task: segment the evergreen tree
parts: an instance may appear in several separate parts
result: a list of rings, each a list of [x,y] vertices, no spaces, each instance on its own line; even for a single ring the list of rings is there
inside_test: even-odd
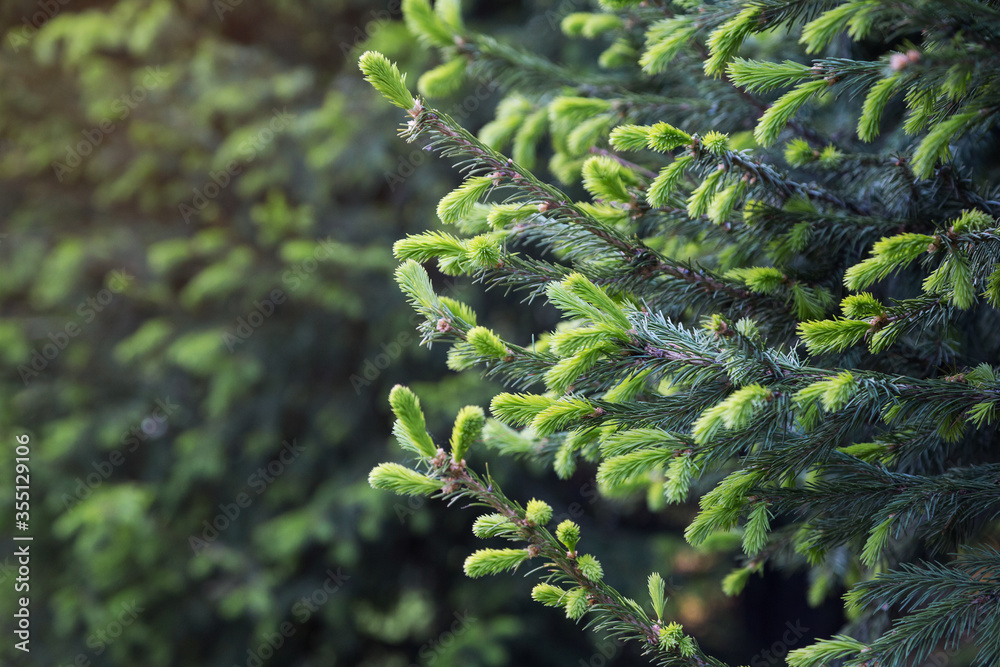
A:
[[[996,548],[1000,464],[992,446],[1000,398],[996,363],[1000,299],[1000,204],[995,187],[1000,5],[987,1],[768,0],[645,2],[602,0],[601,11],[565,14],[560,25],[566,35],[605,42],[595,70],[577,71],[465,27],[457,1],[405,0],[404,17],[418,40],[440,52],[443,63],[419,78],[416,97],[395,65],[376,51],[363,54],[359,66],[370,84],[407,114],[402,136],[457,160],[466,180],[437,206],[440,220],[455,232],[431,231],[396,242],[397,281],[425,322],[418,328],[425,344],[446,343],[450,369],[479,368],[511,389],[492,398],[490,419],[475,405],[460,411],[447,446],[428,434],[417,395],[402,386],[393,390],[394,434],[412,461],[376,466],[369,479],[374,488],[472,503],[485,509],[472,528],[477,537],[513,541],[513,548],[485,548],[469,555],[464,568],[470,578],[524,568],[540,578],[531,597],[603,632],[636,641],[657,665],[722,665],[665,613],[665,572],[648,574],[649,601],[635,602],[610,585],[578,524],[554,521],[547,502],[507,498],[489,474],[467,464],[466,453],[481,448],[544,460],[563,478],[592,461],[601,490],[610,496],[646,491],[652,509],[698,497],[700,510],[684,534],[690,544],[735,537],[743,546],[739,565],[720,584],[732,596],[764,568],[809,570],[811,602],[842,595],[849,623],[840,633],[788,654],[792,667],[917,665],[937,650],[978,665],[1000,664],[1000,553]],[[465,304],[438,294],[423,264],[434,260],[443,275],[462,275],[554,305],[563,318],[553,332],[520,332],[515,342],[497,335]],[[493,77],[506,89],[495,118],[475,135],[427,100],[461,85],[462,76]]]

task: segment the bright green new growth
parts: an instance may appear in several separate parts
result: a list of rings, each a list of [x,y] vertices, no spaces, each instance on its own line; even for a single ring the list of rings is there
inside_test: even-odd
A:
[[[603,397],[605,401],[615,403],[624,403],[632,400],[646,388],[647,380],[651,371],[647,369],[635,373],[630,376],[623,379],[619,383],[605,392]]]
[[[531,422],[531,427],[537,435],[543,437],[551,435],[568,427],[588,418],[594,417],[600,414],[588,400],[575,398],[564,398],[553,403],[535,415]]]
[[[435,14],[448,26],[456,31],[462,31],[464,26],[461,14],[462,6],[462,0],[435,0],[434,5]]]
[[[598,582],[604,577],[603,569],[600,563],[596,558],[589,554],[579,555],[577,561],[577,565],[583,575],[589,580],[593,582]]]
[[[739,594],[745,587],[753,571],[751,567],[742,567],[733,570],[724,578],[721,585],[724,593],[728,596],[734,596]]]
[[[825,147],[820,153],[819,162],[822,166],[829,168],[834,168],[840,165],[845,160],[845,155],[841,151],[831,144]]]
[[[480,438],[485,422],[485,414],[480,406],[466,406],[460,410],[456,418],[451,436],[450,445],[453,461],[461,462],[470,446]]]
[[[854,319],[860,319],[878,317],[884,314],[885,309],[882,303],[871,294],[866,292],[863,292],[858,294],[845,297],[841,303],[841,307],[844,317]]]
[[[665,584],[660,574],[656,573],[651,573],[647,579],[649,593],[655,616],[658,622],[663,618],[666,597],[665,592]]]
[[[624,23],[621,18],[613,15],[597,13],[585,13],[579,12],[570,14],[564,17],[560,25],[562,31],[568,36],[580,36],[590,39],[597,37],[605,33],[622,27]]]
[[[660,646],[667,651],[677,651],[681,655],[687,657],[694,655],[695,651],[695,647],[692,639],[683,633],[683,627],[674,622],[660,629],[659,636]]]
[[[794,167],[800,167],[814,161],[820,155],[805,139],[797,138],[787,143],[784,153],[784,158],[787,163]]]
[[[635,182],[634,176],[625,168],[612,158],[605,156],[594,156],[587,159],[583,165],[582,172],[583,186],[597,199],[626,202],[632,199],[627,187]]]
[[[743,540],[743,549],[745,554],[749,556],[753,556],[759,553],[763,549],[767,542],[767,536],[770,526],[770,515],[766,504],[760,503],[755,506],[751,512],[744,531]]]
[[[858,135],[863,141],[873,141],[878,135],[884,109],[888,101],[897,90],[898,74],[882,80],[872,87],[865,99],[857,129]]]
[[[360,57],[359,65],[367,81],[373,85],[384,97],[397,106],[407,110],[413,109],[415,103],[405,83],[405,75],[401,74],[395,64],[391,63],[384,55],[373,51],[367,51]]]
[[[628,125],[623,125],[614,128],[611,132],[609,140],[613,148],[623,151],[635,151],[642,150],[648,147],[650,128],[646,126]]]
[[[966,132],[979,121],[980,114],[976,111],[963,114],[956,115],[937,124],[922,140],[913,154],[912,162],[914,173],[921,178],[930,178],[937,163],[949,154],[949,145],[956,135]]]
[[[598,363],[604,356],[605,346],[597,348],[584,349],[571,356],[563,359],[554,365],[545,373],[544,380],[547,387],[558,394],[566,393],[578,378]]]
[[[546,583],[542,583],[536,585],[532,590],[532,598],[536,601],[546,606],[553,607],[562,607],[565,601],[566,591],[556,586]]]
[[[514,135],[514,143],[511,149],[511,155],[516,163],[527,169],[533,169],[535,165],[535,151],[549,125],[549,113],[544,107],[534,111],[524,119]]]
[[[370,472],[368,480],[371,487],[377,489],[387,490],[400,495],[414,495],[419,496],[430,495],[438,491],[443,487],[443,483],[438,480],[429,478],[411,469],[396,463],[381,463]]]
[[[492,331],[484,327],[475,327],[468,332],[467,337],[467,341],[473,348],[477,354],[488,358],[503,359],[512,353],[503,341]]]
[[[575,551],[580,538],[580,530],[578,525],[567,519],[562,522],[558,525],[556,535],[558,540],[570,551]]]
[[[665,122],[660,122],[648,128],[647,139],[647,146],[649,149],[661,152],[667,152],[679,147],[690,143],[692,139],[690,135]]]
[[[531,100],[521,95],[512,95],[505,98],[498,104],[494,120],[484,125],[479,132],[479,139],[485,144],[495,149],[499,150],[518,132],[521,125],[529,114],[533,112],[534,106]]]
[[[881,522],[872,529],[861,555],[861,561],[870,568],[876,564],[889,541],[891,531],[894,521],[894,517],[890,516]]]
[[[548,339],[549,349],[560,357],[571,357],[579,353],[594,349],[607,347],[606,342],[607,337],[613,337],[621,334],[621,328],[618,324],[610,322],[600,322],[600,323],[568,328],[555,333]]]
[[[496,418],[506,423],[523,426],[531,422],[541,413],[553,405],[555,400],[544,396],[525,394],[518,394],[500,393],[491,400],[491,411]]]
[[[588,612],[589,608],[586,589],[578,587],[568,591],[564,597],[564,606],[567,618],[578,620]]]
[[[851,372],[845,371],[829,379],[820,381],[804,387],[795,394],[794,400],[801,410],[808,412],[810,408],[817,404],[821,405],[824,411],[833,412],[842,409],[858,390],[858,385]]]
[[[647,202],[652,207],[660,207],[666,204],[669,196],[676,188],[677,184],[694,161],[693,157],[686,155],[678,156],[670,165],[663,168],[654,180],[647,191]]]
[[[822,667],[831,661],[855,655],[865,649],[864,644],[850,637],[839,635],[829,640],[823,640],[805,648],[790,651],[787,657],[787,661],[790,667]]]
[[[666,474],[666,479],[664,483],[664,495],[668,503],[683,503],[687,498],[691,484],[698,471],[698,466],[693,456],[686,454],[675,456],[670,462]]]
[[[500,514],[489,514],[480,516],[474,523],[472,530],[475,536],[484,539],[495,537],[508,536],[514,534],[516,528],[509,518]]]
[[[764,294],[772,294],[788,282],[787,278],[781,270],[773,267],[750,267],[731,270],[728,276],[741,281],[753,291]]]
[[[464,571],[467,576],[474,578],[515,570],[526,560],[530,557],[527,549],[484,549],[475,552],[466,558],[464,565]]]
[[[716,224],[722,224],[728,221],[737,204],[741,201],[746,188],[746,181],[740,180],[730,185],[716,194],[708,208],[707,213],[709,220]]]
[[[392,409],[397,418],[395,433],[400,444],[403,448],[428,458],[433,457],[436,453],[437,449],[427,431],[424,415],[421,409],[419,400],[409,388],[397,384],[390,392],[389,401]]]
[[[853,40],[858,40],[864,38],[870,29],[870,14],[881,5],[880,0],[852,0],[829,10],[805,25],[802,30],[801,44],[805,45],[807,52],[811,54],[819,52],[829,44],[846,29]]]
[[[744,9],[736,16],[713,31],[709,37],[708,44],[710,55],[704,64],[704,70],[707,75],[717,76],[721,75],[727,62],[733,57],[745,40],[756,28],[761,9],[755,6],[749,6]]]
[[[461,21],[459,11],[459,3],[447,0],[443,2],[436,0],[434,10],[428,0],[403,0],[401,7],[406,24],[412,34],[427,46],[445,47],[454,45],[454,39],[453,30],[461,30]]]
[[[729,150],[729,135],[724,133],[718,132],[713,130],[704,135],[701,139],[702,146],[712,154],[722,156]]]
[[[408,297],[411,304],[422,312],[436,311],[440,306],[441,302],[434,289],[426,270],[416,261],[411,259],[404,262],[398,266],[395,272],[395,278],[401,289]]]
[[[606,115],[599,115],[584,121],[566,135],[566,144],[571,154],[576,155],[585,153],[589,147],[601,141],[607,134],[613,123],[613,118]]]
[[[698,32],[698,27],[688,16],[683,17],[663,19],[653,24],[646,33],[646,48],[638,62],[645,73],[656,74],[666,71],[673,60]]]
[[[393,246],[393,253],[396,258],[405,260],[412,259],[422,262],[437,259],[442,267],[449,267],[452,273],[461,273],[460,266],[467,253],[466,243],[461,239],[453,235],[443,232],[431,231],[423,234],[410,236],[396,242]]]
[[[538,215],[539,212],[537,208],[529,205],[521,204],[500,204],[490,206],[487,216],[487,220],[491,228],[496,229],[502,229],[510,226],[530,219]]]
[[[489,177],[472,177],[441,200],[437,208],[437,214],[441,221],[447,224],[455,224],[469,215],[475,204],[491,190],[494,185],[493,179]]]
[[[802,106],[817,94],[826,89],[829,85],[824,79],[801,84],[781,97],[770,106],[761,117],[759,122],[754,131],[754,138],[763,146],[770,146],[776,142],[781,132],[792,118],[796,115]]]
[[[851,290],[863,289],[899,270],[905,268],[916,259],[928,252],[929,248],[934,241],[934,237],[922,234],[911,233],[887,237],[880,240],[873,246],[870,258],[849,268],[845,274],[844,284]]]
[[[784,87],[813,76],[812,70],[807,66],[787,60],[780,64],[771,62],[746,60],[738,57],[728,65],[727,72],[733,82],[751,92],[764,92],[780,87]]]
[[[637,478],[663,466],[674,459],[672,451],[665,449],[644,449],[606,458],[600,465],[597,475],[597,481],[603,487],[610,489],[625,486],[634,482]]]
[[[952,224],[952,231],[956,234],[963,234],[972,232],[983,231],[997,226],[997,221],[991,216],[981,211],[975,210],[964,210],[960,215]]]
[[[936,270],[927,276],[922,285],[925,292],[929,294],[947,294],[949,302],[958,308],[967,309],[974,305],[976,296],[970,268],[966,260],[960,253],[950,253]]]
[[[608,295],[606,291],[596,285],[588,278],[580,273],[572,273],[559,284],[552,284],[548,289],[548,295],[553,302],[562,309],[580,317],[588,319],[597,324],[604,324],[625,329],[630,327],[629,320],[622,307]]]
[[[717,169],[708,175],[696,189],[692,192],[687,204],[687,215],[692,218],[697,218],[705,214],[717,191],[718,186],[725,176],[725,172],[721,169]]]
[[[477,320],[476,314],[469,305],[446,296],[439,296],[438,300],[448,314],[448,318],[465,327],[475,327]]]
[[[525,512],[525,520],[531,524],[538,526],[543,526],[551,520],[552,514],[552,510],[551,506],[544,502],[536,499],[532,499],[527,504]]]
[[[743,470],[737,470],[728,476],[711,491],[703,496],[700,501],[701,511],[685,531],[685,539],[692,545],[702,544],[714,533],[731,529],[737,525],[747,494],[752,487],[760,481],[760,473]]]
[[[872,322],[844,319],[802,322],[797,330],[804,341],[809,354],[816,355],[842,351],[862,341],[872,332],[873,326]]]
[[[483,234],[467,240],[465,244],[465,268],[469,271],[480,271],[496,267],[501,261],[503,250],[497,237],[491,234]]]
[[[723,427],[727,429],[740,429],[745,427],[754,417],[772,398],[771,392],[766,388],[757,384],[741,388],[734,392],[722,402],[706,410],[693,424],[692,433],[696,442],[700,444],[704,444],[712,440]]]

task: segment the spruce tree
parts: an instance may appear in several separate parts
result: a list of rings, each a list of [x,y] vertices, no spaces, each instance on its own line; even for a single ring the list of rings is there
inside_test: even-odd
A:
[[[733,595],[765,568],[810,571],[810,601],[842,597],[849,622],[840,633],[788,654],[792,667],[920,665],[933,651],[971,650],[973,665],[1000,665],[1000,553],[996,548],[1000,469],[993,446],[1000,396],[997,368],[1000,261],[995,137],[1000,105],[1000,3],[974,0],[765,0],[648,2],[601,0],[600,10],[561,16],[563,33],[602,46],[597,70],[575,70],[466,27],[457,1],[405,0],[404,17],[415,38],[439,52],[443,63],[420,77],[415,96],[394,64],[376,51],[361,56],[360,68],[371,85],[407,114],[401,136],[454,160],[465,181],[441,200],[437,215],[452,231],[431,230],[396,242],[397,282],[422,317],[422,342],[447,344],[450,369],[480,368],[510,389],[491,400],[489,420],[477,406],[461,410],[448,443],[427,433],[418,397],[404,386],[392,390],[396,437],[410,462],[381,464],[369,475],[372,487],[483,507],[471,530],[485,540],[508,539],[510,548],[482,548],[464,562],[468,577],[527,570],[538,580],[531,597],[604,633],[635,640],[657,665],[718,665],[681,626],[664,615],[666,572],[648,574],[649,600],[634,601],[607,583],[587,535],[571,520],[552,525],[552,508],[540,499],[509,499],[487,473],[466,463],[469,449],[539,458],[565,479],[581,465],[596,464],[596,479],[606,495],[647,491],[651,508],[698,499],[700,510],[684,534],[694,546],[724,535],[740,541],[743,555],[720,586]],[[437,294],[425,263],[444,275],[462,276],[556,307],[563,319],[553,332],[525,331],[510,341],[483,325],[468,305]],[[464,76],[495,78],[505,90],[494,119],[475,135],[428,100],[460,87]]]

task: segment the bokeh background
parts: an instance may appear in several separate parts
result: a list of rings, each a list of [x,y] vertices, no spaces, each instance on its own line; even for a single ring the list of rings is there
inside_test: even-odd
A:
[[[0,663],[35,665],[390,666],[643,664],[637,653],[595,636],[529,599],[532,580],[518,577],[469,582],[460,565],[476,545],[469,529],[476,512],[394,497],[367,488],[367,473],[377,462],[404,458],[390,438],[387,393],[396,382],[407,382],[423,398],[432,431],[444,439],[456,409],[468,403],[486,405],[496,388],[477,373],[450,374],[439,351],[418,346],[411,313],[392,282],[391,242],[437,224],[433,207],[460,179],[452,165],[395,136],[402,116],[362,82],[355,60],[366,47],[386,52],[414,80],[436,61],[405,32],[397,0],[5,0],[0,6],[0,494],[0,628]],[[675,590],[671,611],[712,653],[754,667],[780,663],[784,652],[837,629],[837,612],[805,606],[806,581],[764,577],[734,601],[721,595],[718,582],[733,564],[725,544],[695,552],[679,537],[692,508],[649,513],[644,499],[598,499],[591,468],[562,483],[540,466],[490,457],[490,470],[513,498],[542,497],[579,522],[614,584],[639,600],[648,571],[659,569]],[[466,2],[469,25],[562,61],[591,63],[606,45],[566,41],[557,27],[563,14],[589,8],[583,1]],[[555,321],[550,312],[471,283],[439,281],[440,290],[472,304],[502,334],[543,330]],[[14,533],[31,535],[31,654],[14,650]],[[492,81],[473,81],[438,104],[475,131],[491,119],[498,94]],[[31,521],[26,534],[13,524],[14,437],[31,437]]]

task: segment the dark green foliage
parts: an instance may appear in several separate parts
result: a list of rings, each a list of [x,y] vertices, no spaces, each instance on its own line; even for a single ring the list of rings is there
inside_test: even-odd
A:
[[[458,159],[467,180],[438,207],[442,222],[474,230],[468,237],[410,236],[397,255],[426,262],[551,303],[563,316],[557,330],[508,341],[440,302],[423,270],[411,260],[400,271],[400,284],[426,320],[419,328],[425,342],[449,343],[451,368],[480,367],[512,389],[495,397],[482,440],[501,452],[536,455],[565,477],[581,462],[599,461],[596,476],[603,493],[614,498],[644,492],[653,511],[700,493],[700,511],[684,534],[693,545],[728,536],[742,542],[743,562],[721,584],[732,595],[766,567],[810,572],[812,604],[847,592],[849,623],[841,635],[790,652],[789,665],[900,666],[920,663],[935,651],[978,653],[972,664],[996,664],[999,642],[995,427],[1000,390],[994,366],[1000,345],[1000,236],[995,140],[1000,94],[996,77],[1000,16],[994,2],[929,0],[910,3],[745,0],[732,2],[602,3],[607,19],[576,13],[561,23],[567,35],[615,40],[597,61],[602,70],[579,73],[453,23],[447,40],[427,3],[413,2],[410,27],[423,42],[439,47],[443,61],[466,57],[470,72],[505,73],[497,119],[477,137],[427,100],[416,100],[401,136]],[[652,576],[648,584],[655,615],[584,572],[576,551],[579,529],[564,523],[555,536],[519,520],[524,510],[466,468],[437,466],[429,475],[444,482],[440,497],[470,497],[513,522],[502,534],[543,561],[534,599],[638,643],[658,665],[720,665],[674,623],[664,627],[663,589]],[[549,146],[514,140],[525,126],[536,142],[543,112],[548,118]],[[468,253],[472,242],[494,249],[478,262]],[[498,557],[494,572],[521,562]],[[548,154],[548,174],[531,165]]]

